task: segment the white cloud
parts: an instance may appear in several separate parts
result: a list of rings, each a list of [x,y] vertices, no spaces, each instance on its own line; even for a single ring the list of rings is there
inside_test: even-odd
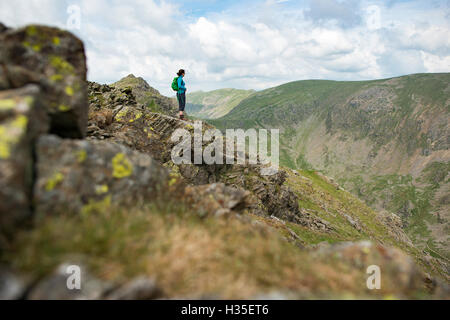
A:
[[[232,87],[262,89],[289,81],[314,78],[345,80],[371,79],[418,72],[448,72],[450,55],[450,24],[448,20],[448,12],[440,7],[426,6],[421,1],[403,2],[393,2],[388,6],[377,1],[325,0],[310,2],[310,7],[301,7],[290,1],[267,1],[261,5],[245,8],[245,2],[237,9],[222,11],[198,17],[186,16],[179,6],[169,1],[134,0],[126,2],[115,0],[81,0],[77,1],[41,0],[0,1],[0,20],[11,27],[34,22],[62,26],[66,24],[68,4],[78,4],[82,12],[81,30],[73,31],[86,42],[90,80],[102,82],[112,82],[129,73],[145,77],[150,84],[165,94],[172,94],[169,87],[176,71],[182,67],[188,71],[187,83],[191,90],[209,90],[224,87]]]
[[[439,57],[439,56],[427,53],[421,50],[421,54],[423,62],[427,72],[450,72],[450,56]]]

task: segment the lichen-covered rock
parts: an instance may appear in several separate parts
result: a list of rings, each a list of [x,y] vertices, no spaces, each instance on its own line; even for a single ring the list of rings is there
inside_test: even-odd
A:
[[[93,112],[98,111],[102,109],[109,109],[113,110],[120,106],[127,106],[131,105],[136,106],[137,104],[136,99],[132,92],[126,88],[122,89],[107,85],[101,85],[97,83],[93,82],[88,82],[88,89],[89,107]]]
[[[104,128],[90,132],[90,136],[96,139],[107,139],[151,155],[155,159],[162,163],[167,163],[171,162],[171,152],[176,143],[171,141],[172,134],[178,129],[185,129],[193,133],[193,128],[192,123],[185,122],[162,114],[150,112],[142,106],[130,105],[126,105],[116,108],[110,125],[104,126],[103,114],[107,113],[104,108],[97,111],[91,108],[90,127]],[[184,179],[189,183],[197,185],[217,182],[217,174],[226,165],[180,165],[180,172]],[[203,128],[209,128],[206,124]]]
[[[205,216],[209,215],[220,216],[228,215],[232,213],[243,213],[246,209],[248,210],[256,205],[256,201],[249,191],[248,191],[227,186],[221,183],[214,183],[216,184],[197,186],[189,186],[184,189],[184,200],[191,204],[192,208],[201,216]]]
[[[157,195],[159,190],[166,187],[168,175],[167,170],[161,166],[149,156],[120,145],[108,142],[77,140],[64,140],[54,136],[44,136],[39,139],[37,147],[37,179],[34,192],[34,198],[37,214],[49,214],[69,211],[74,212],[88,213],[106,208],[111,205],[138,205],[144,201],[153,199]]]
[[[83,43],[71,33],[50,27],[32,25],[23,28],[7,30],[0,33],[0,41],[2,45],[0,49],[0,90],[4,89],[19,88],[30,83],[37,83],[41,87],[44,105],[51,121],[51,132],[67,138],[81,138],[85,136],[87,124],[88,108],[86,88],[86,60]]]
[[[33,179],[33,145],[39,135],[46,132],[48,128],[48,122],[46,114],[41,104],[39,88],[33,84],[20,89],[0,91],[0,231],[5,237],[9,234],[12,228],[31,214],[31,195]]]
[[[273,175],[264,177],[261,173],[261,165],[250,165],[226,164],[225,154],[223,164],[185,164],[175,165],[172,161],[172,151],[177,143],[171,140],[172,134],[178,129],[184,129],[191,133],[191,146],[194,146],[194,123],[187,121],[182,121],[172,117],[157,113],[150,112],[144,108],[134,105],[123,106],[112,115],[111,124],[105,124],[109,116],[105,115],[105,108],[99,109],[93,109],[91,104],[91,126],[98,128],[90,133],[90,138],[113,141],[148,154],[171,169],[172,173],[180,177],[190,185],[202,185],[222,182],[230,186],[250,191],[258,201],[258,205],[253,206],[253,212],[272,215],[307,226],[325,231],[331,230],[325,222],[309,214],[305,214],[299,209],[297,196],[284,184],[286,176],[285,172],[281,169]],[[202,134],[213,127],[203,122],[202,127]],[[202,151],[210,142],[202,140]]]
[[[314,230],[329,231],[332,229],[329,223],[312,214],[305,209],[299,208],[298,201],[298,196],[284,184],[286,177],[285,171],[281,169],[275,174],[271,176],[266,176],[260,175],[260,166],[242,166],[234,165],[231,169],[226,171],[220,176],[220,180],[228,185],[248,190],[259,199],[260,207],[266,214],[280,218],[286,221],[290,221],[310,228]]]

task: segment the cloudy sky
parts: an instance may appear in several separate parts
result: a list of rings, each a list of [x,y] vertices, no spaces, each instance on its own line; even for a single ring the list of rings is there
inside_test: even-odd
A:
[[[450,0],[389,0],[383,1],[361,0],[282,0],[250,1],[238,0],[224,1],[206,0],[174,1],[130,0],[0,0],[0,21],[9,26],[19,26],[31,23],[40,23],[68,28],[86,42],[90,80],[105,83],[113,82],[130,73],[143,77],[163,94],[172,95],[170,84],[178,68],[186,68],[188,88],[192,91],[229,87],[259,90],[294,80],[313,79],[355,80],[375,79],[420,72],[450,72]]]

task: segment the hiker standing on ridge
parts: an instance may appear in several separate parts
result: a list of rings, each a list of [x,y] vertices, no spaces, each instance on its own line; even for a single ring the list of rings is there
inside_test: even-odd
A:
[[[178,73],[177,72],[178,77],[174,79],[172,85],[172,89],[177,92],[177,98],[179,105],[179,118],[184,121],[184,113],[186,102],[186,90],[185,83],[183,79],[185,75],[185,70],[181,69],[180,69]]]

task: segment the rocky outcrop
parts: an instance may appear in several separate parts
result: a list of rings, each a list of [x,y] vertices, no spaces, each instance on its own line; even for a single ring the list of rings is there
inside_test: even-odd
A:
[[[63,137],[74,138],[81,138],[85,136],[88,110],[86,91],[86,60],[83,43],[71,33],[55,28],[34,25],[19,29],[13,29],[0,33],[0,41],[2,45],[0,49],[0,90],[19,88],[31,83],[38,84],[41,88],[43,104],[50,118],[50,131]]]
[[[0,35],[0,102],[0,235],[0,244],[11,235],[13,227],[32,215],[33,205],[31,200],[35,174],[35,155],[34,150],[35,142],[40,135],[50,132],[68,138],[84,137],[86,132],[88,106],[86,96],[86,61],[83,43],[70,33],[54,28],[34,25],[18,29],[8,29],[2,25]]]
[[[19,89],[0,91],[0,234],[8,237],[13,227],[31,215],[31,204],[30,199],[32,190],[34,171],[34,161],[33,146],[38,136],[48,130],[48,123],[46,114],[42,106],[39,87],[35,85],[29,85]]]
[[[151,111],[160,113],[172,116],[175,116],[178,109],[177,101],[173,98],[169,98],[161,95],[159,91],[151,87],[144,79],[140,77],[135,77],[132,73],[117,82],[111,85],[119,90],[130,89],[133,94],[136,98],[136,101],[147,109]]]
[[[227,186],[221,183],[213,183],[215,184],[196,186],[188,186],[184,191],[184,201],[190,204],[193,209],[201,216],[207,216],[212,215],[217,217],[231,214],[232,213],[242,213],[246,210],[255,209],[256,203],[256,198],[252,197],[251,193],[245,190]]]
[[[116,142],[150,155],[169,168],[175,176],[180,176],[187,184],[200,185],[221,182],[233,187],[248,190],[257,199],[258,205],[254,206],[254,213],[272,215],[316,229],[329,230],[327,224],[311,215],[302,213],[298,206],[297,196],[284,184],[286,175],[282,169],[272,176],[265,176],[261,174],[262,165],[250,165],[226,164],[226,155],[222,154],[224,164],[185,164],[175,165],[172,161],[172,151],[178,142],[171,139],[174,132],[178,129],[183,129],[191,133],[191,146],[194,146],[194,123],[179,120],[169,116],[151,112],[144,108],[131,104],[121,108],[108,117],[104,117],[104,109],[100,110],[91,104],[90,128],[99,128],[94,131],[89,131],[92,138]],[[206,130],[214,128],[202,122],[202,135]],[[210,141],[202,141],[202,150],[212,142]],[[104,122],[106,118],[112,120]]]
[[[134,95],[132,94],[131,89],[119,89],[106,85],[101,85],[94,82],[89,82],[88,85],[89,100],[90,108],[87,132],[89,136],[93,136],[98,139],[104,139],[108,134],[103,130],[113,123],[113,121],[117,114],[126,106],[143,109],[143,106],[138,106]]]
[[[114,110],[123,106],[137,106],[136,98],[132,92],[131,88],[124,88],[122,89],[107,85],[101,85],[97,83],[93,82],[88,82],[88,95],[90,108],[91,112],[95,112],[103,109],[107,109]]]
[[[97,210],[101,210],[112,205],[136,205],[155,198],[158,192],[167,185],[167,171],[149,156],[113,143],[96,141],[66,140],[53,136],[44,136],[39,139],[37,147],[37,179],[34,190],[34,199],[37,213],[46,214],[65,212],[76,212],[87,213]]]

